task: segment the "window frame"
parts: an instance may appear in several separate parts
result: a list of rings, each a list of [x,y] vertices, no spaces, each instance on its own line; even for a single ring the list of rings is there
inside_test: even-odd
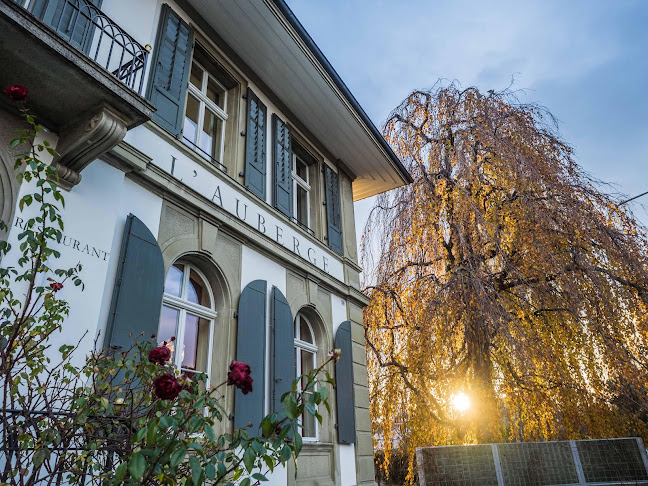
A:
[[[193,64],[199,67],[203,73],[200,91],[189,79],[187,83],[187,91],[185,97],[184,111],[182,131],[182,141],[193,149],[197,153],[217,162],[217,164],[224,167],[223,160],[224,155],[225,133],[225,127],[229,116],[226,111],[227,109],[227,98],[228,90],[214,75],[192,56],[190,71]],[[219,136],[220,140],[220,145],[217,151],[217,158],[207,153],[200,148],[200,141],[203,131],[205,112],[208,108],[221,122],[220,132]],[[184,128],[184,121],[187,117],[188,99],[190,95],[197,99],[199,103],[199,107],[197,129],[196,141],[194,142],[185,137]],[[210,79],[222,90],[223,102],[223,108],[219,106],[206,96],[207,87]]]
[[[319,349],[317,345],[316,333],[314,332],[314,328],[307,317],[303,313],[299,312],[295,318],[294,325],[295,332],[294,347],[297,352],[295,358],[296,376],[302,376],[302,362],[301,351],[306,351],[311,353],[313,360],[312,369],[317,369],[317,356]],[[303,442],[320,442],[320,428],[318,420],[314,418],[314,436],[302,437]],[[306,324],[313,339],[313,343],[309,343],[305,341],[301,340],[301,325],[302,319]],[[303,414],[298,419],[298,423],[302,426],[301,431],[303,435]],[[301,380],[299,380],[298,390],[301,391]],[[312,391],[318,390],[316,384]],[[303,411],[304,414],[309,412]]]
[[[176,348],[180,350],[180,345],[184,343],[184,337],[187,313],[195,315],[199,318],[207,320],[209,328],[205,372],[207,378],[205,384],[208,389],[210,384],[213,348],[213,341],[215,329],[215,323],[218,313],[214,309],[215,304],[213,292],[209,281],[205,276],[196,266],[182,260],[178,260],[170,267],[165,276],[165,283],[171,269],[177,264],[183,265],[183,276],[180,297],[164,292],[163,295],[162,305],[179,311],[178,320],[176,324]],[[191,273],[192,269],[201,279],[205,286],[208,295],[210,306],[208,307],[191,302],[186,298]],[[173,358],[173,362],[181,372],[196,372],[182,368],[182,353],[175,352]]]
[[[310,203],[312,188],[310,181],[310,166],[298,154],[293,151],[292,154],[292,168],[293,210],[293,220],[300,226],[305,227],[310,230],[311,228],[311,217],[310,213],[311,207],[311,201]],[[297,208],[298,198],[297,191],[298,187],[300,187],[306,191],[306,223],[299,222]],[[297,159],[306,167],[306,180],[297,174]]]

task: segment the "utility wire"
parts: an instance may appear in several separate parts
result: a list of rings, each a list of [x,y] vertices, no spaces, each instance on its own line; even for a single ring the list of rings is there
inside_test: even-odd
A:
[[[619,203],[619,205],[623,205],[625,204],[641,197],[648,194],[648,191],[645,192],[629,199],[623,201]]]

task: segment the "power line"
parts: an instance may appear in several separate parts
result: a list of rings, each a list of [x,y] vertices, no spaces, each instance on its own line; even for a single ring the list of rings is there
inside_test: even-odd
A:
[[[619,205],[623,205],[629,202],[639,198],[643,196],[648,194],[648,191],[645,192],[629,199],[623,201],[619,203]]]

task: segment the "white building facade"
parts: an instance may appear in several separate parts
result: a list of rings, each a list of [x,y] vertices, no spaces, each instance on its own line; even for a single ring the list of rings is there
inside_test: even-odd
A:
[[[303,424],[304,445],[297,480],[289,469],[273,474],[271,484],[370,485],[374,479],[362,313],[368,299],[361,293],[352,202],[408,183],[412,179],[283,0],[0,0],[0,87],[19,83],[29,89],[29,107],[49,130],[46,136],[59,153],[51,162],[57,166],[65,196],[65,236],[60,245],[62,267],[82,263],[85,291],[70,286],[61,292],[72,308],[59,340],[68,344],[83,336],[80,352],[90,352],[97,337],[106,346],[125,347],[129,333],[157,334],[160,340],[176,335],[176,364],[187,372],[204,371],[212,383],[223,382],[232,359],[251,364],[255,391],[245,396],[229,389],[226,399],[234,417],[228,427],[241,427],[280,407],[278,398],[292,379],[326,359],[327,352],[337,346],[346,351],[338,366],[332,413],[321,425],[309,421]],[[17,108],[4,100],[0,107],[0,178],[3,194],[0,217],[10,225],[8,240],[14,242],[26,217],[15,208],[21,191],[13,176],[14,155],[8,145],[21,124]]]

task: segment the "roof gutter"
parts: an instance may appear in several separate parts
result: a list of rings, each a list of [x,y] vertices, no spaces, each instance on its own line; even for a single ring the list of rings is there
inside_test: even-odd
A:
[[[349,103],[364,122],[388,156],[406,183],[413,183],[413,178],[365,112],[328,60],[296,17],[284,0],[271,0],[294,29],[330,77]]]

